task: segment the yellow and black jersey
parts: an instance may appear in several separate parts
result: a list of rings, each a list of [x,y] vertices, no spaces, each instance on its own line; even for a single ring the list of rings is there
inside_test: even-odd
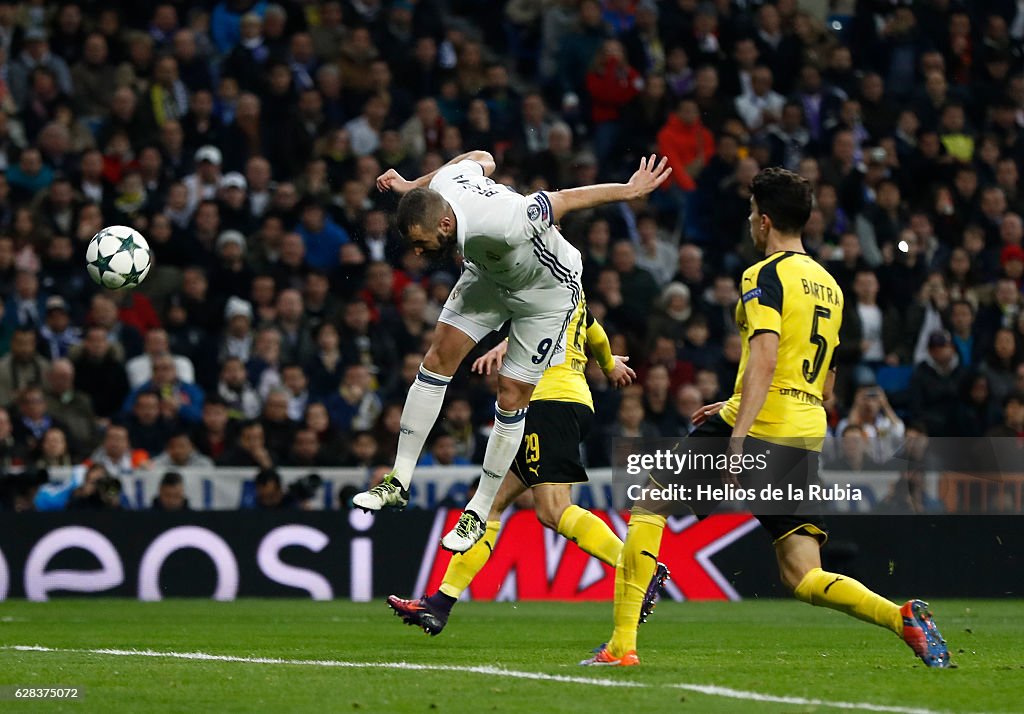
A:
[[[743,376],[750,353],[750,339],[761,332],[769,331],[779,335],[777,365],[767,398],[749,433],[757,439],[793,444],[793,440],[807,440],[805,448],[820,450],[820,441],[826,434],[826,415],[822,403],[823,389],[836,347],[842,318],[844,300],[843,293],[834,279],[822,266],[806,254],[793,252],[779,252],[748,268],[743,274],[740,299],[736,309],[736,320],[742,339],[742,354],[733,395],[720,412],[723,420],[734,426],[742,394]]]
[[[603,328],[593,317],[587,308],[585,300],[580,300],[566,330],[565,345],[566,353],[564,363],[547,368],[533,392],[531,401],[547,400],[573,402],[583,404],[593,411],[593,399],[585,375],[585,370],[588,358],[585,350],[587,346],[605,371],[611,370],[614,365],[608,338]]]

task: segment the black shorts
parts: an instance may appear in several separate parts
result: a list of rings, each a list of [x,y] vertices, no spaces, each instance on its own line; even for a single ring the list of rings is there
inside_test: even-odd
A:
[[[741,482],[744,487],[760,488],[757,478],[759,473],[772,475],[775,486],[783,486],[788,482],[805,489],[808,483],[818,483],[819,454],[813,451],[770,443],[749,436],[744,439],[744,454],[764,454],[770,465],[762,472],[749,472],[749,482],[746,478]],[[814,536],[822,545],[828,539],[827,530],[823,517],[818,513],[781,512],[768,514],[763,513],[754,515],[771,535],[774,542],[794,533]],[[732,435],[732,427],[717,414],[710,417],[689,436],[720,439],[723,447],[727,445],[727,439]],[[704,518],[713,511],[705,506],[694,510],[698,518]],[[785,510],[785,506],[780,506],[780,510]]]
[[[531,488],[541,484],[574,484],[588,481],[588,477],[580,459],[580,444],[588,435],[594,419],[594,412],[584,405],[576,402],[542,400],[530,403],[527,413],[524,437],[511,468],[524,485]]]

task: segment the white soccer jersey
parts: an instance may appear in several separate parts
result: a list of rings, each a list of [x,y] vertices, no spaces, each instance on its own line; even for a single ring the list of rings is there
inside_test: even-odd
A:
[[[457,221],[457,243],[459,251],[472,269],[501,287],[513,292],[558,284],[578,287],[582,274],[582,258],[580,252],[566,240],[553,225],[554,216],[549,197],[542,191],[524,197],[510,187],[498,184],[483,175],[482,167],[471,159],[444,167],[433,178],[429,187],[442,195],[452,207]]]

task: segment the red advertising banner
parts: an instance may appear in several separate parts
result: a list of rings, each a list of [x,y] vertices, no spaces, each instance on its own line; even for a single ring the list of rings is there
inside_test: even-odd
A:
[[[610,600],[614,592],[614,569],[601,563],[539,523],[531,510],[512,513],[505,521],[490,559],[469,588],[469,598],[479,600]],[[693,517],[670,519],[663,536],[659,559],[668,566],[673,575],[667,594],[678,600],[739,600],[740,596],[711,560],[712,556],[756,528],[759,524],[749,513],[717,515],[701,521]],[[438,540],[429,539],[415,592],[434,592],[439,586],[452,555],[434,545]],[[594,510],[621,538],[625,537],[628,514]],[[456,510],[438,510],[432,531],[443,533],[453,527],[460,513]]]

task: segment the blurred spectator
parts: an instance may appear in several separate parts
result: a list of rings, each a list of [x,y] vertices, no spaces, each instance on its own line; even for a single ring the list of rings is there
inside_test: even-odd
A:
[[[443,431],[437,431],[431,436],[427,449],[420,458],[417,465],[422,466],[446,466],[469,465],[470,461],[457,453],[455,440],[451,435]]]
[[[75,372],[75,388],[81,391],[89,397],[97,417],[108,420],[120,410],[130,389],[122,360],[119,355],[124,354],[119,345],[113,344],[108,339],[108,330],[99,326],[93,326],[88,328],[79,350],[72,352],[72,362]]]
[[[998,404],[1014,387],[1015,369],[1021,361],[1017,345],[1017,340],[1013,330],[1004,328],[997,331],[994,338],[991,352],[987,357],[981,367],[981,372],[988,378],[993,400]]]
[[[301,365],[294,363],[284,364],[281,371],[282,387],[288,399],[287,406],[288,418],[294,422],[302,421],[310,396],[307,377]]]
[[[1024,394],[1016,390],[1003,400],[1003,422],[992,427],[986,432],[986,436],[995,437],[1015,437],[1019,440],[1024,434]]]
[[[161,395],[154,391],[142,391],[137,393],[131,409],[131,413],[125,418],[124,423],[128,430],[130,442],[136,447],[154,456],[163,452],[168,439],[177,427],[176,421],[163,415],[161,411]]]
[[[222,342],[219,352],[219,357],[222,361],[229,358],[236,358],[245,362],[251,357],[254,339],[252,332],[253,316],[252,306],[246,301],[238,297],[232,296],[226,301],[224,316],[226,325]]]
[[[677,267],[677,249],[660,230],[655,216],[651,213],[641,213],[636,218],[637,232],[639,240],[636,249],[636,263],[637,267],[650,273],[660,288],[664,288],[672,279]]]
[[[129,360],[124,367],[131,389],[137,389],[153,378],[153,361],[159,357],[168,355],[172,357],[178,377],[184,382],[195,383],[195,370],[191,360],[184,356],[171,354],[168,332],[161,328],[155,328],[147,332],[143,342],[144,346],[144,353]]]
[[[591,441],[588,450],[588,464],[594,467],[611,465],[611,452],[613,440],[617,438],[637,438],[650,439],[660,437],[660,431],[647,420],[641,396],[628,394],[623,396],[619,406],[616,421]]]
[[[873,445],[863,427],[858,424],[849,424],[838,431],[840,435],[840,455],[829,464],[830,468],[839,471],[859,472],[877,470],[881,465],[871,455]]]
[[[227,407],[229,418],[240,420],[250,420],[256,418],[262,410],[262,401],[255,389],[249,382],[244,363],[237,357],[227,357],[222,364],[221,370],[216,392],[219,397]]]
[[[130,441],[128,429],[124,425],[113,424],[108,427],[101,443],[86,461],[87,465],[96,465],[101,466],[110,474],[117,478],[130,475],[137,469],[148,468],[149,454],[141,449],[134,448]]]
[[[23,49],[19,56],[10,62],[8,81],[12,98],[18,106],[24,106],[29,95],[31,74],[38,68],[42,68],[51,73],[60,92],[65,95],[70,95],[72,91],[71,74],[64,59],[51,53],[46,30],[39,27],[32,27],[25,31],[22,37]]]
[[[287,390],[282,387],[275,387],[268,393],[261,412],[259,420],[263,428],[266,447],[274,457],[275,462],[280,462],[288,452],[292,443],[297,425],[289,416],[288,409],[289,396]]]
[[[331,454],[325,451],[316,433],[311,429],[300,428],[295,433],[292,444],[283,463],[288,466],[297,467],[316,467],[331,466],[336,464]]]
[[[757,131],[763,129],[769,130],[780,121],[785,103],[785,98],[773,89],[773,71],[767,66],[758,66],[753,69],[750,76],[750,87],[734,100],[736,112],[750,131]]]
[[[13,432],[11,415],[6,408],[0,406],[0,467],[6,473],[14,463],[21,460],[27,452],[24,443],[18,443],[13,436]]]
[[[285,510],[298,507],[292,496],[284,491],[279,473],[275,470],[265,468],[258,473],[255,478],[255,486],[256,498],[254,506],[257,510]]]
[[[196,450],[189,433],[181,429],[172,432],[166,440],[164,451],[150,461],[150,468],[157,470],[172,468],[211,468],[215,465],[212,459]]]
[[[356,431],[352,433],[347,453],[342,460],[342,465],[348,467],[369,468],[378,463],[380,455],[378,442],[372,433],[367,431]]]
[[[942,329],[929,334],[927,341],[927,358],[915,368],[910,384],[911,396],[911,410],[924,424],[930,436],[956,436],[953,430],[959,383],[963,376],[963,371],[949,334]]]
[[[107,294],[98,293],[92,297],[90,316],[92,324],[103,328],[106,332],[106,340],[120,347],[119,355],[121,359],[136,357],[142,352],[142,338],[139,332],[135,327],[123,323],[119,317],[117,304]]]
[[[95,446],[97,434],[96,418],[90,397],[75,387],[76,372],[73,363],[64,357],[53,362],[46,374],[45,398],[49,414],[64,425],[65,432],[71,444],[71,451],[77,455],[88,452]]]
[[[97,511],[120,510],[122,506],[121,500],[123,487],[119,477],[111,475],[104,463],[96,463],[88,467],[81,485],[73,491],[67,505],[67,510],[92,510]]]
[[[0,404],[5,405],[9,404],[17,393],[25,387],[42,385],[44,376],[49,367],[49,361],[38,354],[36,347],[36,331],[30,326],[19,326],[15,330],[11,339],[10,353],[0,360]]]
[[[271,468],[274,463],[274,459],[266,445],[263,425],[257,421],[244,422],[239,430],[237,445],[225,451],[215,460],[218,465],[225,466],[257,466],[261,468]]]
[[[350,240],[347,232],[328,217],[322,205],[314,201],[310,201],[303,208],[301,214],[301,223],[295,230],[304,239],[306,262],[310,267],[327,271],[337,267],[340,246]]]
[[[56,427],[66,431],[66,425],[49,413],[44,395],[41,388],[37,386],[27,386],[19,392],[16,403],[16,413],[13,417],[12,433],[15,440],[22,446],[25,451],[30,452],[37,449],[46,431],[52,427]]]
[[[39,330],[40,346],[43,356],[51,360],[55,360],[69,356],[71,348],[81,343],[81,329],[71,324],[66,301],[58,295],[54,295],[46,299],[45,319]]]
[[[167,471],[161,479],[158,489],[158,494],[154,497],[151,507],[153,511],[173,512],[190,510],[188,500],[185,496],[184,484],[181,474],[174,471]]]
[[[685,97],[679,100],[675,112],[671,114],[657,136],[659,154],[667,157],[673,170],[671,182],[680,191],[690,193],[696,188],[695,179],[715,155],[715,142],[713,134],[706,128],[701,119],[700,108],[692,98]],[[682,202],[681,196],[676,202]],[[678,203],[681,209],[684,204]]]
[[[626,307],[639,314],[648,314],[659,291],[658,285],[649,272],[637,266],[636,257],[636,250],[633,244],[627,241],[619,241],[612,246],[611,253],[611,265],[619,275],[622,295]]]
[[[336,464],[339,462],[344,449],[344,444],[340,433],[330,422],[330,418],[325,406],[319,402],[312,402],[307,404],[304,421],[302,426],[316,434],[320,447],[320,454],[325,458]]]
[[[45,432],[31,455],[32,465],[37,469],[47,469],[57,467],[69,467],[74,464],[66,433],[59,427],[51,425]]]
[[[304,361],[312,355],[314,350],[311,334],[305,315],[303,299],[301,292],[294,289],[285,289],[278,294],[275,313],[275,326],[281,336],[281,355],[283,360],[289,362]]]
[[[847,426],[858,426],[867,441],[868,452],[876,463],[885,463],[893,456],[904,442],[905,432],[904,423],[890,405],[884,391],[875,384],[866,384],[858,387],[854,393],[853,403],[848,416],[839,422],[835,430],[837,434],[843,435]]]
[[[200,424],[193,426],[191,431],[192,439],[200,453],[218,462],[230,446],[228,442],[229,436],[229,421],[230,417],[227,405],[216,393],[205,400]]]
[[[200,421],[202,412],[203,392],[195,385],[184,382],[178,378],[174,359],[169,355],[161,355],[153,359],[153,377],[128,395],[122,410],[126,414],[132,410],[137,395],[143,392],[153,392],[160,396],[160,414],[169,419],[179,419],[187,423],[196,423]]]
[[[344,430],[365,430],[370,429],[382,410],[381,399],[372,388],[372,377],[368,368],[360,364],[353,364],[346,367],[343,379],[336,391],[327,398],[326,404],[332,423]]]
[[[878,305],[879,283],[876,273],[867,269],[856,271],[853,283],[852,295],[847,294],[840,337],[843,355],[836,358],[849,364],[862,363],[875,367],[885,364],[894,366],[900,362],[900,324],[898,312],[895,308],[884,309]]]
[[[1002,421],[1002,414],[992,398],[989,380],[984,374],[975,372],[966,376],[962,382],[960,400],[957,406],[956,423],[956,432],[958,436],[967,437],[981,437],[986,435]]]

